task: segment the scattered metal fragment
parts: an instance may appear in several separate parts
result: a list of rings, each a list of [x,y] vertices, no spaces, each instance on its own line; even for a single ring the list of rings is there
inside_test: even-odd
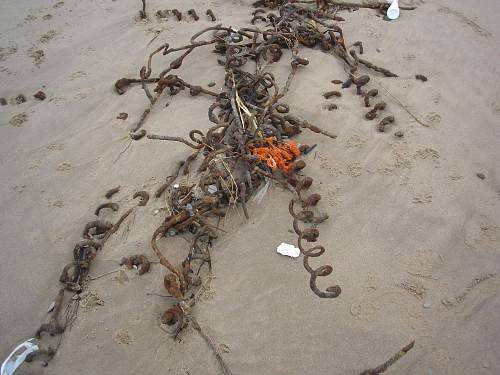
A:
[[[102,235],[109,231],[112,228],[113,224],[106,221],[97,220],[87,223],[87,224],[84,229],[83,233],[83,237],[89,239],[90,239],[94,236],[97,236]]]
[[[210,9],[209,8],[206,12],[206,14],[210,19],[213,22],[217,21],[216,20],[216,18],[212,10]]]
[[[359,375],[377,375],[386,372],[386,370],[401,358],[413,348],[415,342],[414,340],[411,342],[395,354],[388,360],[381,365],[376,367],[375,368],[366,370],[360,373]]]
[[[182,13],[178,10],[176,9],[172,9],[172,14],[179,20],[177,21],[181,21],[182,17]]]
[[[120,186],[118,186],[116,187],[111,189],[106,192],[105,196],[108,200],[109,199],[115,194],[119,192],[120,188]]]
[[[344,82],[341,80],[336,79],[331,81],[333,84],[341,84]]]
[[[98,206],[96,210],[95,211],[95,215],[98,216],[101,210],[107,208],[112,210],[113,211],[118,211],[119,207],[120,206],[116,203],[112,203],[111,202],[107,203],[104,203]]]
[[[196,21],[200,20],[199,19],[199,17],[194,9],[190,9],[186,12]]]
[[[343,82],[342,87],[342,89],[347,88],[349,88],[352,84],[352,79],[350,78],[348,79],[347,80]]]
[[[394,120],[394,116],[390,115],[385,117],[379,122],[378,127],[378,131],[380,132],[384,132],[387,125],[393,123],[395,119]]]
[[[35,334],[35,338],[41,338],[42,333],[45,332],[49,333],[52,336],[59,334],[65,331],[65,326],[61,325],[59,321],[59,315],[61,311],[63,303],[64,295],[64,288],[59,290],[58,294],[55,299],[55,303],[54,308],[51,313],[49,322],[42,324]]]
[[[359,48],[359,54],[363,54],[363,45],[361,41],[355,41],[357,42],[353,43],[353,46],[355,46]]]
[[[141,0],[142,2],[142,8],[139,12],[139,15],[141,19],[147,19],[146,6],[146,0]]]
[[[135,193],[134,192],[133,198],[135,199],[139,197],[140,199],[138,206],[145,206],[147,203],[149,199],[149,193],[145,191],[139,191]]]
[[[379,102],[375,104],[374,108],[365,114],[365,118],[369,120],[372,120],[377,116],[377,112],[380,111],[384,110],[386,107],[386,103],[384,102]]]
[[[142,138],[146,135],[146,130],[142,129],[135,132],[130,132],[130,138],[134,140],[138,140]]]
[[[34,96],[35,98],[40,100],[42,101],[46,99],[46,94],[42,91],[38,91],[38,92],[34,94]]]
[[[364,97],[364,101],[365,107],[370,107],[370,103],[369,101],[371,97],[374,97],[378,95],[378,90],[376,89],[370,89],[369,91],[365,93]]]
[[[343,96],[342,95],[339,91],[328,91],[323,94],[323,97],[326,99],[328,99],[334,96],[339,97]]]
[[[356,77],[352,77],[352,81],[356,86],[358,96],[362,94],[362,92],[361,88],[367,84],[370,80],[370,77],[367,75],[361,75],[363,76]]]
[[[135,255],[134,255],[127,257],[123,257],[120,262],[120,265],[125,265],[130,269],[134,268],[134,266],[138,267],[138,275],[142,275],[150,270],[150,263],[145,255],[139,254]]]

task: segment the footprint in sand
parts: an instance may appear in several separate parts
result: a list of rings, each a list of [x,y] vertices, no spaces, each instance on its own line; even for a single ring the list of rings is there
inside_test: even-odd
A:
[[[0,47],[0,61],[4,61],[11,55],[15,54],[17,51],[18,50],[17,46],[9,46],[7,47]]]
[[[34,46],[27,50],[27,52],[28,56],[32,58],[35,66],[39,67],[44,60],[44,58],[45,54],[43,50],[39,49],[38,49]]]
[[[445,14],[449,14],[454,16],[459,19],[462,23],[472,29],[476,33],[486,38],[491,38],[492,34],[484,29],[476,22],[470,18],[458,11],[445,6],[438,9],[438,12]]]
[[[28,167],[29,170],[34,169],[39,168],[42,163],[40,159],[34,159],[36,160],[32,160]]]
[[[448,176],[452,181],[457,181],[463,179],[464,177],[462,173],[462,169],[458,167],[454,166],[456,167],[451,167]]]
[[[406,54],[402,56],[404,60],[411,61],[415,60],[416,58],[417,57],[413,54]]]
[[[124,270],[120,270],[112,279],[121,285],[124,285],[129,282],[129,278]]]
[[[494,114],[499,115],[500,113],[500,102],[496,102],[498,103],[493,103],[491,104],[492,110]]]
[[[26,113],[22,112],[22,113],[15,115],[9,120],[9,124],[15,127],[20,127],[28,120],[28,116]]]
[[[432,125],[436,125],[440,123],[442,118],[441,117],[438,113],[434,112],[430,112],[426,114],[425,118],[425,122],[428,124]]]
[[[369,293],[361,297],[350,306],[350,312],[359,324],[363,325],[367,330],[376,329],[381,329],[390,331],[394,330],[419,329],[426,328],[426,323],[421,306],[421,302],[405,291],[401,290],[395,290],[393,291],[382,292],[374,291]],[[390,320],[384,319],[388,316],[392,316]]]
[[[57,168],[57,171],[63,172],[67,172],[71,170],[72,169],[72,165],[71,164],[67,162],[62,162],[64,163],[59,164]]]
[[[16,185],[12,187],[13,190],[20,194],[23,193],[26,187],[26,185],[22,184],[18,185]]]
[[[124,329],[120,329],[116,331],[115,331],[113,335],[113,340],[118,344],[126,344],[126,345],[130,344],[134,341],[128,330]]]
[[[500,254],[500,246],[499,242],[500,238],[500,227],[495,220],[485,215],[479,215],[473,217],[465,223],[465,242],[469,248],[479,251],[483,251],[496,254]]]
[[[337,206],[343,202],[343,199],[341,194],[340,193],[341,189],[339,187],[331,186],[331,185],[327,187],[326,194],[326,199],[330,207],[334,207]]]
[[[440,164],[439,163],[440,156],[439,152],[431,148],[428,148],[428,147],[423,149],[417,150],[413,157],[416,159],[429,160],[433,162],[435,167],[439,168]]]
[[[51,207],[61,208],[64,207],[64,202],[61,200],[56,200],[58,201],[50,202],[49,202],[48,206]]]
[[[37,20],[37,16],[36,16],[32,14],[28,14],[24,19],[24,22],[27,23]]]
[[[352,163],[348,163],[346,167],[346,174],[352,177],[357,177],[361,176],[362,172],[362,167],[360,162],[350,162]]]
[[[64,149],[64,144],[58,143],[51,143],[53,144],[49,144],[46,148],[50,151],[60,151]]]
[[[416,194],[412,200],[412,203],[417,204],[428,204],[432,202],[432,195],[429,193],[422,193],[420,194]]]
[[[75,79],[87,77],[87,73],[85,71],[79,70],[70,75],[70,80],[74,80]]]
[[[429,147],[419,150],[416,151],[415,156],[421,159],[427,159],[434,160],[434,161],[440,158],[440,156],[439,152],[431,148],[427,148]]]
[[[50,42],[53,38],[54,39],[57,34],[58,33],[54,30],[51,30],[41,36],[39,40],[40,42],[45,44]]]
[[[439,104],[439,103],[442,98],[441,94],[437,93],[432,95],[432,100],[434,104]]]
[[[95,311],[99,306],[103,306],[104,305],[104,301],[97,291],[93,290],[92,290],[83,295],[80,302],[80,307],[82,307],[85,311],[89,312],[90,311]]]
[[[366,144],[367,139],[357,134],[354,134],[348,138],[345,143],[345,147],[348,148],[356,148],[361,147]]]
[[[405,251],[405,254],[402,253],[397,257],[401,258],[401,262],[406,269],[406,271],[409,275],[434,280],[438,279],[433,276],[433,272],[437,266],[441,264],[442,260],[440,254],[435,251],[431,249],[420,249],[416,251],[409,254]]]

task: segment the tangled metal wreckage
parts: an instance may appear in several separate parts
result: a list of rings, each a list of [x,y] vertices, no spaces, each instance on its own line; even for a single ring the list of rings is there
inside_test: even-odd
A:
[[[310,290],[321,298],[337,298],[341,293],[341,288],[335,284],[323,290],[318,287],[317,278],[332,275],[333,269],[331,265],[312,266],[312,260],[321,256],[326,250],[321,244],[310,247],[306,244],[319,240],[319,224],[328,219],[328,215],[318,213],[317,206],[322,198],[318,193],[309,193],[313,185],[313,179],[304,175],[305,161],[299,158],[306,155],[316,146],[298,145],[293,138],[305,130],[336,139],[335,135],[296,116],[283,99],[291,88],[293,80],[310,62],[299,55],[303,48],[320,49],[336,58],[345,67],[346,78],[332,82],[354,91],[363,98],[364,107],[371,107],[364,117],[369,120],[382,117],[376,128],[382,133],[395,120],[391,114],[384,117],[379,113],[388,109],[387,103],[376,101],[377,89],[365,90],[364,86],[371,80],[367,72],[388,77],[398,77],[395,73],[361,58],[364,46],[359,41],[349,47],[339,22],[346,21],[340,15],[343,11],[366,7],[383,11],[389,4],[376,2],[348,3],[332,0],[316,1],[261,0],[254,3],[250,27],[234,28],[220,24],[206,28],[194,34],[187,45],[175,48],[165,43],[151,53],[140,71],[139,78],[121,78],[115,84],[116,92],[122,96],[131,84],[140,84],[150,102],[129,134],[132,142],[146,139],[181,142],[193,150],[188,158],[178,162],[176,169],[154,193],[155,198],[166,197],[166,217],[151,236],[151,246],[161,265],[170,271],[164,278],[164,286],[174,301],[161,317],[161,323],[170,326],[174,338],[189,324],[202,336],[213,351],[224,374],[232,373],[213,339],[201,328],[193,314],[193,308],[210,277],[211,265],[210,249],[222,230],[218,224],[230,208],[240,206],[248,219],[247,203],[250,197],[262,195],[272,182],[291,192],[289,209],[305,269],[309,275]],[[55,348],[43,342],[47,335],[60,336],[76,317],[81,293],[87,281],[90,266],[109,238],[138,206],[145,206],[149,199],[149,192],[139,191],[132,197],[138,199],[136,207],[128,208],[115,224],[98,219],[87,224],[83,231],[83,239],[73,249],[73,261],[64,267],[59,281],[65,286],[58,293],[48,322],[41,325],[36,334],[40,348],[26,356],[26,362],[39,357],[46,366],[61,343],[60,339]],[[208,119],[213,125],[205,131],[194,129],[189,132],[189,138],[148,134],[143,127],[152,108],[161,96],[183,94],[187,91],[193,96],[205,95],[214,101],[208,108]],[[212,47],[218,63],[225,71],[224,89],[217,93],[185,81],[180,75],[172,74],[185,64],[194,49]],[[161,250],[168,237],[179,233],[191,235],[192,240],[187,256],[181,264],[173,264]],[[138,267],[140,275],[151,270],[147,254],[138,254],[120,261],[128,267]],[[287,81],[280,85],[266,68],[284,60],[290,66]],[[379,367],[364,371],[364,375],[381,373],[413,347],[412,342]],[[175,53],[180,54],[157,74],[153,74],[151,61],[159,56],[169,57]],[[180,21],[184,15],[175,9],[157,11],[156,18],[174,16]],[[101,205],[95,211],[97,218],[104,209],[119,210],[118,204],[109,202]],[[191,183],[176,183],[180,175],[192,175]],[[147,20],[146,1],[142,0],[141,18]],[[340,96],[339,90],[324,93],[325,98]],[[206,18],[214,23],[217,17],[208,9]],[[200,19],[194,9],[186,13],[195,20]],[[107,192],[106,198],[111,200],[118,187]]]

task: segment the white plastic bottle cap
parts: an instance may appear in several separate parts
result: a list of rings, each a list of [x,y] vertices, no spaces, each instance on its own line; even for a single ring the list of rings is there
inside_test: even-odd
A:
[[[399,16],[400,12],[398,2],[398,0],[393,0],[391,4],[387,10],[387,17],[392,20],[397,19]]]

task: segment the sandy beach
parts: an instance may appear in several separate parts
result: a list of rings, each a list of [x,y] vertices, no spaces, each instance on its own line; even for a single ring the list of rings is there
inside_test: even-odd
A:
[[[284,100],[299,116],[337,135],[336,140],[304,130],[297,142],[318,145],[306,158],[306,173],[315,180],[314,189],[323,196],[320,208],[331,217],[319,226],[325,252],[318,264],[333,264],[333,274],[318,283],[323,287],[337,283],[343,290],[337,299],[320,299],[312,292],[301,260],[276,254],[280,242],[297,243],[288,209],[291,193],[273,183],[261,202],[248,201],[249,221],[237,210],[230,211],[212,251],[213,278],[193,310],[198,321],[216,340],[233,374],[286,375],[320,374],[353,375],[380,364],[414,339],[416,346],[386,373],[419,375],[500,374],[500,95],[500,1],[480,1],[405,1],[418,8],[389,23],[373,9],[340,12],[346,45],[362,40],[366,58],[399,74],[398,79],[372,74],[367,88],[376,88],[396,121],[383,133],[378,132],[375,121],[366,121],[364,104],[354,88],[342,90],[342,96],[326,100],[322,93],[340,88],[330,81],[347,77],[340,59],[319,49],[304,48],[300,55],[311,62],[297,73]],[[149,0],[147,21],[138,19],[140,0],[110,0],[3,0],[0,6],[0,96],[8,102],[0,107],[0,235],[3,260],[0,264],[0,358],[2,362],[16,345],[31,337],[47,317],[47,310],[61,286],[58,280],[62,267],[72,259],[72,250],[108,189],[122,186],[112,200],[124,208],[133,203],[133,193],[143,189],[152,194],[190,151],[181,143],[149,140],[130,141],[129,131],[149,103],[140,85],[131,86],[124,95],[118,95],[112,85],[121,77],[137,77],[149,54],[165,42],[177,47],[188,43],[192,34],[213,24],[204,13],[210,7],[220,23],[237,28],[251,25],[252,0]],[[212,352],[194,329],[188,328],[177,342],[159,327],[159,318],[168,305],[163,284],[165,269],[155,262],[144,276],[119,265],[120,257],[141,253],[157,262],[149,242],[160,221],[164,200],[152,197],[146,206],[137,208],[105,245],[91,265],[90,278],[117,271],[89,281],[73,327],[64,333],[59,350],[46,369],[37,361],[22,366],[16,374],[154,374],[197,375],[222,373]],[[143,126],[148,132],[186,137],[190,129],[208,130],[207,109],[214,101],[208,96],[162,95]],[[224,83],[224,72],[210,48],[199,48],[177,73],[186,79],[220,93]],[[163,242],[168,258],[178,263],[185,257],[187,241],[180,235]],[[197,10],[200,20],[155,17],[157,9]],[[289,66],[277,62],[268,67],[282,85],[286,80]],[[123,212],[107,211],[102,218],[115,222]],[[172,60],[159,58],[153,67],[158,71]],[[41,89],[47,96],[42,102],[32,96]],[[415,74],[424,74],[429,81],[415,80]],[[327,103],[335,103],[338,108],[329,112]],[[15,101],[19,94],[25,95],[26,102]],[[128,119],[116,119],[124,111]]]

